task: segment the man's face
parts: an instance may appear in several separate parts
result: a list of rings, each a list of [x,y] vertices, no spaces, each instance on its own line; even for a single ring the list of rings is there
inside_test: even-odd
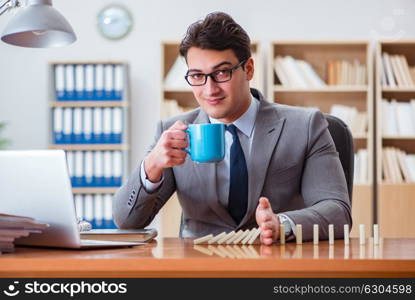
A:
[[[204,111],[211,117],[219,120],[225,123],[230,123],[238,118],[248,109],[250,102],[249,80],[252,79],[254,69],[253,64],[253,59],[250,57],[244,65],[244,69],[240,67],[233,71],[231,80],[220,83],[214,81],[209,76],[205,85],[199,86],[191,86],[196,99]],[[188,74],[197,73],[209,73],[218,70],[225,70],[230,69],[240,63],[233,51],[229,49],[221,51],[191,47],[187,53]]]

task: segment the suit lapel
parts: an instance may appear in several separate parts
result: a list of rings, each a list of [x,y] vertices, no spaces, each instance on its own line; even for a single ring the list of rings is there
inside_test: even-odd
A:
[[[213,163],[198,163],[191,161],[189,156],[189,160],[192,166],[195,175],[195,179],[199,183],[189,186],[197,186],[199,190],[200,195],[204,195],[209,206],[219,217],[222,221],[233,227],[237,225],[231,216],[223,205],[220,205],[216,181],[217,183],[216,170],[217,164]],[[195,124],[210,123],[208,116],[201,108],[199,114],[194,121]]]
[[[262,189],[264,184],[265,178],[271,157],[278,142],[285,122],[285,118],[279,118],[274,107],[263,99],[261,94],[259,95],[260,101],[260,105],[255,124],[254,133],[251,152],[249,161],[247,163],[249,177],[248,178],[249,190],[247,211],[239,226],[243,225],[251,218],[251,214],[255,212]]]

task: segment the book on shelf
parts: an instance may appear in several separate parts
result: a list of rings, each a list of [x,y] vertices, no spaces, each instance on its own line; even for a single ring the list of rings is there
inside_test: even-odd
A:
[[[403,102],[399,102],[394,99],[390,100],[382,99],[382,134],[388,136],[415,136],[415,99],[411,99],[410,101]]]
[[[5,251],[5,253],[14,251],[15,242],[18,238],[25,237],[31,234],[41,234],[43,230],[50,226],[45,223],[37,221],[33,218],[25,216],[21,216],[9,214],[0,213],[0,254]]]
[[[382,173],[384,182],[391,183],[404,183],[415,182],[415,154],[408,154],[404,151],[394,147],[384,147],[382,153]]]
[[[357,184],[361,184],[368,183],[368,153],[367,149],[359,149],[354,155],[354,183]]]
[[[125,66],[122,64],[86,64],[81,63],[77,64],[55,64],[53,68],[55,93],[57,101],[118,101],[122,100],[124,92],[124,70]]]
[[[161,117],[162,119],[166,119],[180,114],[193,109],[196,107],[188,106],[180,106],[176,100],[169,99],[165,99],[162,103],[161,108]]]
[[[157,231],[151,228],[149,229],[94,229],[86,231],[81,232],[81,238],[91,240],[102,240],[119,241],[142,242],[148,242],[154,239],[157,235]]]
[[[404,55],[393,55],[383,51],[381,59],[381,82],[382,86],[391,88],[410,87],[415,87],[415,66],[409,66],[407,59]]]
[[[351,62],[346,60],[331,60],[327,62],[327,69],[328,85],[366,85],[367,81],[366,78],[367,72],[365,64],[362,64],[356,59]]]
[[[351,131],[353,136],[365,136],[367,132],[368,124],[367,112],[359,112],[355,107],[337,104],[333,104],[330,110],[330,114],[339,118],[348,125]]]
[[[286,87],[300,88],[317,88],[326,86],[325,82],[323,81],[311,65],[310,63],[299,59],[295,59],[291,56],[277,56],[274,60],[274,71],[276,76],[281,84]]]

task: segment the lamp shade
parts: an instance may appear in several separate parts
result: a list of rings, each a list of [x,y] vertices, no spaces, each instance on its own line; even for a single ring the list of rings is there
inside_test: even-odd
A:
[[[52,6],[51,0],[28,0],[26,6],[19,8],[19,12],[13,17],[7,25],[1,37],[2,41],[16,46],[40,48],[57,47],[68,45],[72,43],[76,40],[76,36],[71,26],[63,16],[55,9]]]

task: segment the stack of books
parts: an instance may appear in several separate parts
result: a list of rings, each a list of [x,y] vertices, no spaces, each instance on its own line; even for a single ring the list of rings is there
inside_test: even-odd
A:
[[[318,88],[326,86],[326,84],[320,77],[309,63],[303,60],[295,59],[290,56],[281,57],[283,56],[276,56],[274,63],[274,67],[275,73],[279,81],[284,87],[299,88]]]
[[[381,81],[383,86],[391,88],[402,87],[415,87],[415,66],[410,67],[406,58],[404,55],[391,55],[385,52],[382,55]]]
[[[5,253],[14,251],[15,240],[21,237],[26,237],[33,233],[37,234],[41,233],[43,229],[47,228],[50,225],[35,221],[33,218],[0,213],[0,254],[5,251]]]
[[[345,60],[336,60],[332,61],[329,61],[327,65],[328,83],[330,85],[366,85],[366,67],[364,64],[360,64],[359,60],[354,60],[353,63]]]
[[[351,131],[353,136],[365,136],[367,133],[368,123],[367,112],[359,112],[356,107],[355,107],[336,104],[331,107],[330,114],[339,118],[348,125]]]
[[[354,184],[365,184],[369,182],[368,165],[368,153],[367,149],[359,149],[354,155]]]
[[[390,101],[383,99],[382,102],[382,131],[383,135],[388,136],[415,136],[415,123],[414,119],[415,115],[415,99],[405,102],[398,102],[395,98]]]
[[[415,182],[415,155],[411,154],[407,154],[403,151],[399,149],[392,147],[387,147],[383,149],[382,156],[382,162],[383,178],[385,182],[390,183],[394,183]]]

